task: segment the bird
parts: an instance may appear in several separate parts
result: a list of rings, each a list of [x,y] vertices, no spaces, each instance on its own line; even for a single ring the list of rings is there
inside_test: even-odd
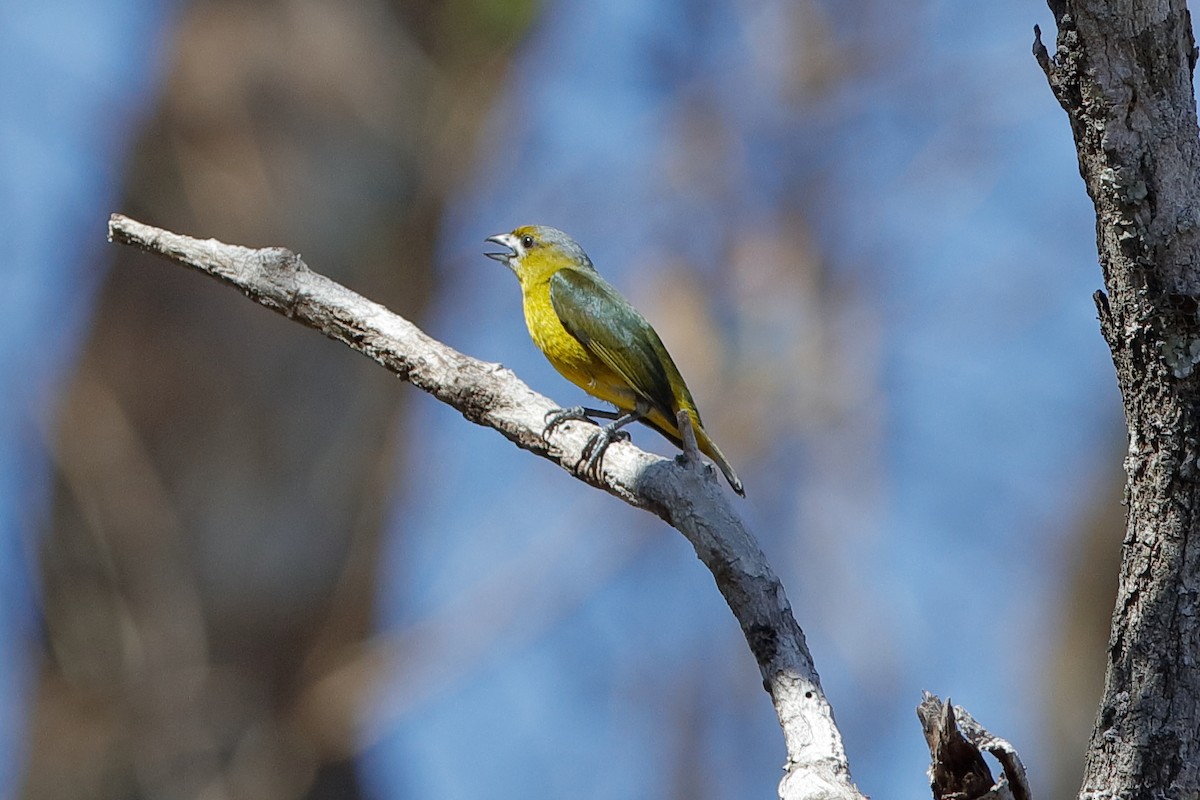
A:
[[[699,450],[714,461],[734,491],[744,498],[744,487],[730,463],[705,430],[689,388],[653,326],[600,275],[581,246],[567,234],[549,226],[529,225],[484,239],[506,250],[484,254],[512,269],[521,286],[525,324],[534,343],[561,375],[589,394],[616,407],[617,412],[580,406],[550,412],[544,434],[567,420],[613,420],[590,438],[583,452],[586,467],[595,473],[609,444],[629,437],[623,426],[639,420],[685,450],[677,416],[682,410],[689,418]]]

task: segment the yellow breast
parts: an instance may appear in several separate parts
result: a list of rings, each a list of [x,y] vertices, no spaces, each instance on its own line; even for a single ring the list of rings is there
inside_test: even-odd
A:
[[[528,330],[533,341],[559,373],[591,395],[627,411],[634,409],[636,396],[623,380],[605,364],[591,353],[564,328],[550,301],[548,279],[531,285],[522,285],[524,314]]]

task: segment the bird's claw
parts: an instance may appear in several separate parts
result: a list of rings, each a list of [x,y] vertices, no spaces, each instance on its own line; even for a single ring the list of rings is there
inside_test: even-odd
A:
[[[545,424],[544,435],[548,435],[553,429],[568,421],[592,421],[588,415],[587,410],[582,406],[576,406],[567,408],[554,409],[546,413],[544,420]]]
[[[582,461],[585,473],[597,478],[600,473],[600,467],[604,453],[613,442],[630,440],[630,435],[627,431],[618,429],[611,425],[602,427],[589,438],[582,452]]]
[[[615,419],[613,423],[602,426],[590,436],[583,449],[580,463],[583,473],[595,477],[599,477],[601,460],[608,447],[615,441],[630,441],[630,433],[623,429],[624,425],[639,416],[609,412],[580,406],[551,410],[544,416],[545,422],[544,437],[548,437],[554,428],[568,421],[584,421],[596,424],[596,417],[603,419]]]

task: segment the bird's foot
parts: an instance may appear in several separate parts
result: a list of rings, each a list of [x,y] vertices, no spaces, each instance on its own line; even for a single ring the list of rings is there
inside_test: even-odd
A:
[[[601,409],[595,409],[582,406],[577,406],[566,408],[554,409],[547,413],[545,419],[544,437],[548,435],[558,426],[568,421],[583,421],[595,424],[597,419],[615,420],[620,417],[618,413]]]
[[[582,406],[576,406],[567,408],[554,409],[548,412],[544,419],[545,424],[544,435],[548,435],[553,429],[568,421],[582,421],[593,422],[592,418],[588,415],[589,409]]]
[[[614,441],[630,441],[630,434],[624,430],[620,430],[614,423],[602,427],[591,436],[585,446],[582,453],[584,468],[585,473],[597,478],[600,474],[600,467],[604,453]]]

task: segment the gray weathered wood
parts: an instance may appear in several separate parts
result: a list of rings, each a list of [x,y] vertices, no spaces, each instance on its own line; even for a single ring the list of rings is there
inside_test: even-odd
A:
[[[436,341],[408,321],[310,269],[296,254],[281,248],[250,249],[210,240],[201,241],[113,214],[109,223],[109,240],[138,247],[231,284],[254,301],[344,343],[461,412],[469,420],[495,429],[516,444],[557,464],[576,477],[663,518],[690,541],[739,622],[772,699],[784,736],[787,758],[779,795],[786,800],[858,800],[862,797],[852,783],[842,740],[810,655],[783,588],[750,531],[734,511],[712,468],[688,459],[687,465],[646,453],[626,442],[616,442],[605,452],[601,475],[592,475],[583,466],[582,450],[595,426],[575,422],[558,426],[547,440],[543,438],[544,419],[555,406],[500,365],[478,361]]]
[[[1101,330],[1111,350],[1129,429],[1129,447],[1126,459],[1128,518],[1104,691],[1088,754],[1080,798],[1200,798],[1200,497],[1197,462],[1200,451],[1200,325],[1200,151],[1192,79],[1196,56],[1189,13],[1183,0],[1144,1],[1056,0],[1049,3],[1058,28],[1056,52],[1049,54],[1035,28],[1034,53],[1068,118],[1075,138],[1081,175],[1096,210],[1098,251],[1106,290],[1096,294]]]

